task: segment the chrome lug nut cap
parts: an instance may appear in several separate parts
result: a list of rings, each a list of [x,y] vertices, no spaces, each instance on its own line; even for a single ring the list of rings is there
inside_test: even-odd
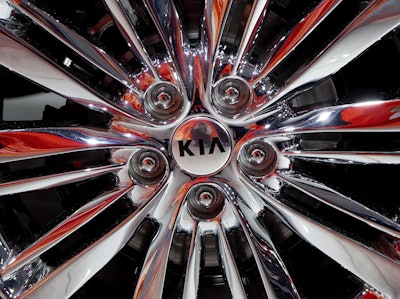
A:
[[[129,162],[128,170],[130,175],[133,180],[139,184],[144,185],[151,185],[161,181],[166,171],[166,162],[164,157],[158,152],[154,150],[147,149],[143,149],[136,152],[131,158]]]

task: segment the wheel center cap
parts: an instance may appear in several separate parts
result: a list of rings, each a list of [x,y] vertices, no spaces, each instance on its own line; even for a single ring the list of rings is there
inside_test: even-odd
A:
[[[213,118],[205,116],[195,116],[187,119],[178,126],[173,133],[170,146],[173,157],[180,168],[187,173],[198,176],[209,175],[219,172],[227,163],[231,155],[232,147],[232,140],[230,134],[224,126]]]

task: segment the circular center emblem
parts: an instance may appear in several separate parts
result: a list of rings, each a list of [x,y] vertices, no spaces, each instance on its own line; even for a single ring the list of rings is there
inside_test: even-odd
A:
[[[232,143],[230,135],[226,128],[217,121],[212,118],[204,116],[196,116],[188,119],[179,125],[174,132],[171,141],[171,151],[176,162],[181,169],[186,172],[197,176],[214,174],[222,169],[227,163],[230,157],[232,149]]]

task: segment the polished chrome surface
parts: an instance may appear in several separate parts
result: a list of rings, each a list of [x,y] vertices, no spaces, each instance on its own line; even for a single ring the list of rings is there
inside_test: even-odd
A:
[[[14,101],[28,84],[49,94],[41,120],[0,120],[0,298],[90,298],[102,296],[124,298],[337,298],[363,299],[400,298],[400,206],[397,199],[398,172],[400,163],[400,85],[392,74],[400,68],[400,5],[398,0],[269,0],[239,1],[102,0],[76,1],[0,0],[0,112],[5,115],[8,111],[3,101]],[[65,99],[65,106],[55,107],[51,100],[54,93]]]

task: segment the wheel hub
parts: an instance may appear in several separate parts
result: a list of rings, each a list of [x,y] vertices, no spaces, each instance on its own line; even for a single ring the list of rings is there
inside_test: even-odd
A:
[[[218,121],[208,116],[194,116],[187,119],[180,124],[173,133],[170,143],[170,150],[177,165],[184,171],[189,174],[196,176],[203,176],[215,174],[225,167],[230,158],[232,150],[232,139],[228,130]]]

